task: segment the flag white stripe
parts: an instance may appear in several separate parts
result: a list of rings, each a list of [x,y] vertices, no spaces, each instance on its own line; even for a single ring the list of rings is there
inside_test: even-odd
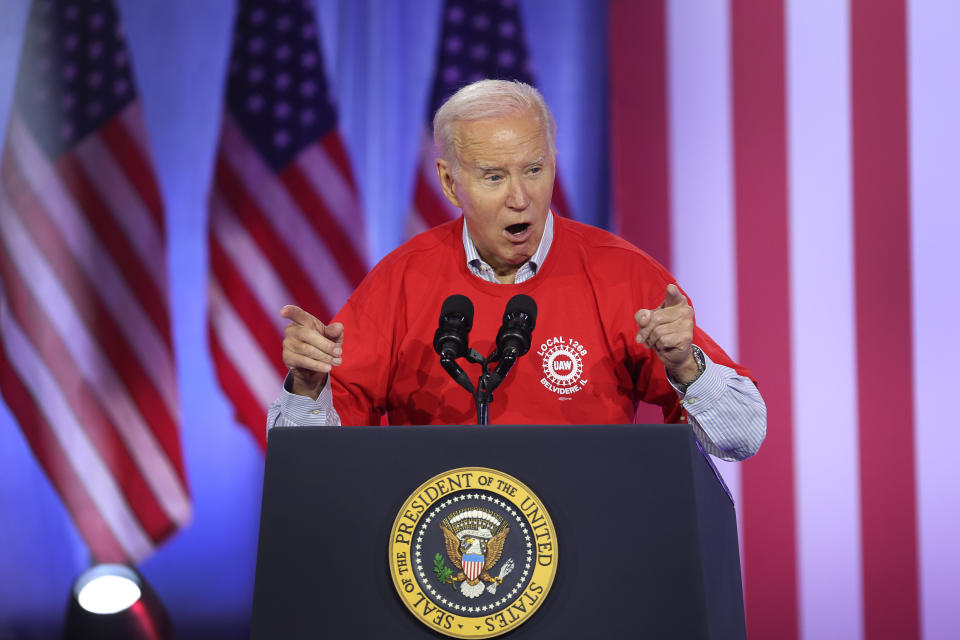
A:
[[[41,358],[35,351],[4,303],[0,305],[0,319],[4,348],[9,355],[8,360],[24,386],[32,395],[57,441],[62,452],[106,523],[126,553],[136,561],[152,553],[153,545],[130,510],[123,495],[111,474],[84,432],[66,399]]]
[[[730,78],[728,18],[721,3],[711,4],[708,9],[698,2],[672,0],[668,5],[668,73],[670,162],[671,238],[674,271],[697,305],[698,325],[703,326],[733,357],[737,352],[736,287],[734,221]],[[709,269],[703,268],[705,251],[709,253]]]
[[[296,164],[308,180],[316,194],[324,203],[328,212],[336,218],[342,231],[349,239],[354,250],[361,259],[365,255],[363,213],[355,193],[344,175],[343,171],[326,152],[322,144],[317,143],[309,146],[297,156]]]
[[[250,194],[278,236],[283,240],[291,255],[301,267],[303,277],[310,281],[316,291],[323,299],[332,313],[338,310],[353,291],[353,287],[343,274],[338,263],[308,221],[306,216],[293,201],[286,189],[260,157],[258,152],[250,148],[229,114],[224,114],[222,152],[231,168],[248,188]]]
[[[960,638],[960,618],[957,614],[957,577],[960,573],[960,558],[955,551],[960,535],[960,465],[956,464],[960,438],[951,403],[956,399],[957,366],[960,361],[960,342],[953,337],[956,321],[960,314],[960,299],[957,295],[960,258],[956,240],[960,237],[960,82],[960,3],[937,0],[913,0],[908,7],[908,60],[910,131],[912,234],[913,341],[915,400],[915,427],[921,620],[926,638]]]
[[[23,173],[35,194],[60,230],[76,262],[81,266],[90,282],[95,283],[97,292],[137,357],[142,367],[162,398],[173,420],[178,421],[179,409],[172,356],[154,325],[129,289],[106,250],[91,230],[84,216],[77,208],[70,195],[54,173],[19,117],[15,113],[11,119],[9,144]]]
[[[22,280],[30,283],[30,288],[43,294],[35,297],[56,330],[78,369],[110,417],[131,455],[163,509],[172,520],[182,524],[190,514],[190,502],[176,473],[131,399],[125,387],[78,315],[70,298],[23,226],[7,198],[4,190],[0,188],[0,230],[2,234],[2,243]]]
[[[863,637],[863,608],[858,457],[859,459],[856,373],[852,218],[849,35],[849,6],[834,0],[791,0],[787,3],[786,38],[790,268],[792,344],[792,361],[797,522],[799,618],[802,637],[812,640],[831,637],[855,639]]]
[[[223,197],[215,188],[211,195],[211,229],[214,240],[228,257],[233,267],[241,276],[259,303],[264,314],[273,322],[273,326],[278,332],[282,332],[287,322],[279,314],[280,309],[294,299],[276,273],[272,265],[263,255],[244,227],[239,223]]]
[[[666,6],[666,29],[670,178],[672,272],[694,301],[698,324],[736,360],[737,356],[737,321],[734,223],[729,41],[729,19],[725,3],[702,3],[691,0],[669,0]],[[735,463],[718,460],[716,464],[736,500],[738,520],[742,515],[740,467]]]
[[[271,404],[278,392],[278,380],[276,366],[262,351],[223,293],[215,279],[211,279],[209,285],[210,319],[215,337],[237,373],[244,380],[245,385],[265,411]]]
[[[122,228],[129,243],[135,250],[142,264],[159,291],[166,291],[165,255],[162,235],[139,195],[127,179],[112,153],[98,135],[90,135],[73,150],[75,155],[85,170],[115,222]]]

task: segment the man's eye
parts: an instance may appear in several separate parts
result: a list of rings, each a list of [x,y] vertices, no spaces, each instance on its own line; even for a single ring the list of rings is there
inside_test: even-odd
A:
[[[535,175],[541,173],[542,171],[542,167],[536,166],[538,167],[534,167],[530,168],[529,172]]]
[[[502,181],[502,177],[498,175],[489,175],[487,176],[486,177],[486,181],[494,183]]]

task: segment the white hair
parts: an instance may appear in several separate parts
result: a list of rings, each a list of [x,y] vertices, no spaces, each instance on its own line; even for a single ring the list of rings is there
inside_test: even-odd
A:
[[[532,111],[545,130],[548,140],[551,154],[555,154],[556,123],[550,110],[539,91],[531,85],[518,81],[484,79],[465,86],[452,95],[437,111],[433,120],[433,132],[434,142],[441,156],[456,170],[458,165],[454,145],[454,126],[457,121],[473,121],[491,118],[506,117],[527,111]]]

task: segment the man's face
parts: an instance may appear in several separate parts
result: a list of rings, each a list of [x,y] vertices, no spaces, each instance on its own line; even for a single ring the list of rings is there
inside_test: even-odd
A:
[[[534,254],[541,240],[551,201],[555,174],[555,162],[545,130],[533,113],[528,111],[501,118],[458,122],[455,126],[455,146],[459,168],[457,172],[442,158],[437,160],[437,169],[446,196],[454,205],[463,210],[468,230],[481,258],[493,267],[501,281],[512,282],[519,266]]]

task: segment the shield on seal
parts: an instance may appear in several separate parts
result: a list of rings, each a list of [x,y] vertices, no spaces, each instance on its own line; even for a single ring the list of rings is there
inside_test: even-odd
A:
[[[470,581],[476,580],[477,578],[483,570],[484,562],[484,556],[476,554],[470,554],[462,556],[462,566],[464,573]]]

